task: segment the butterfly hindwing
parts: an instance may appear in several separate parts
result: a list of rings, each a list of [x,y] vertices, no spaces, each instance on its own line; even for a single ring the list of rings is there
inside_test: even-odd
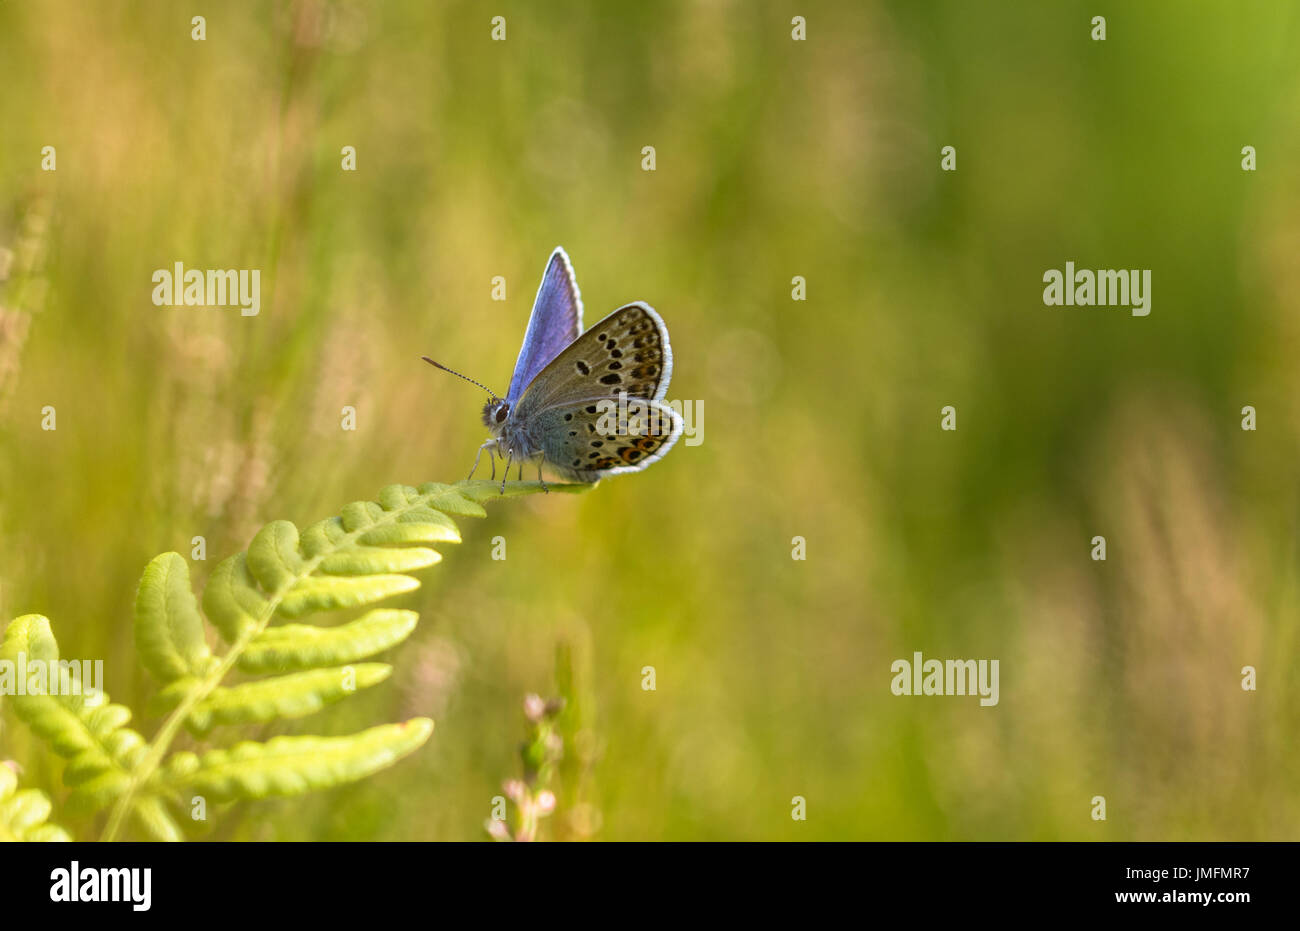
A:
[[[525,336],[510,383],[506,399],[513,405],[538,374],[582,333],[582,301],[570,260],[562,248],[557,247],[551,255],[535,299]]]
[[[628,399],[621,420],[616,401],[602,399],[549,407],[541,411],[535,418],[543,456],[554,468],[581,481],[596,481],[605,476],[640,470],[661,458],[668,452],[681,434],[683,427],[682,419],[674,409],[659,401]]]

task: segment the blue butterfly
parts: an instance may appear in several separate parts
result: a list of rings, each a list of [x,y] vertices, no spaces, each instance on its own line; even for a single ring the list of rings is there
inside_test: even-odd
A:
[[[543,460],[560,475],[592,483],[608,475],[639,471],[662,458],[683,432],[682,417],[663,402],[672,372],[672,354],[666,325],[652,307],[639,301],[621,307],[584,332],[582,328],[583,307],[572,265],[563,248],[557,247],[549,258],[506,396],[502,399],[485,386],[424,356],[427,362],[483,388],[491,397],[483,409],[483,421],[493,435],[480,447],[470,477],[476,472],[483,450],[489,450],[495,480],[495,456],[506,458],[506,476],[513,461],[519,460],[521,479],[524,461],[537,461],[539,482]]]

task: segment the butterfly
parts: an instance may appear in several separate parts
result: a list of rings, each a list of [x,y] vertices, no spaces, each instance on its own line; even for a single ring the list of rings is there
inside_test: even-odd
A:
[[[506,459],[506,474],[517,459],[521,480],[524,461],[536,461],[540,482],[543,461],[559,474],[584,482],[596,482],[605,476],[638,471],[664,457],[684,430],[681,416],[663,401],[674,366],[666,325],[653,308],[641,301],[624,305],[584,331],[582,301],[571,262],[563,247],[555,248],[546,266],[506,396],[501,398],[485,386],[424,356],[424,361],[475,384],[491,396],[481,415],[492,436],[480,447],[469,477],[477,470],[484,449],[489,452],[494,480],[496,455]]]

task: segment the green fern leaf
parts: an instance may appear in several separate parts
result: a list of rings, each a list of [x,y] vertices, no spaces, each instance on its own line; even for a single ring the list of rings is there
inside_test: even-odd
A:
[[[451,542],[460,542],[460,535],[454,523],[447,517],[439,512],[429,510],[409,518],[405,515],[399,523],[385,525],[373,528],[363,533],[359,538],[359,542],[365,545],[392,546],[403,544]]]
[[[354,666],[318,669],[215,689],[192,710],[190,720],[196,733],[205,734],[215,725],[263,723],[280,718],[294,718],[308,715],[359,690],[373,686],[389,677],[393,667],[379,663],[362,663]]]
[[[101,810],[114,802],[125,793],[131,782],[130,774],[117,769],[104,771],[78,785],[69,795],[66,802],[68,811],[77,814],[88,814]],[[133,800],[138,804],[140,797]]]
[[[401,724],[381,725],[346,737],[277,737],[265,743],[243,742],[228,750],[213,750],[198,756],[188,752],[174,754],[160,775],[163,784],[177,791],[202,795],[219,802],[293,795],[329,788],[361,779],[396,762],[422,745],[432,733],[434,722],[426,718],[416,718]]]
[[[318,522],[300,534],[290,521],[273,521],[257,533],[248,550],[219,564],[203,593],[203,610],[229,644],[259,635],[274,616],[290,618],[339,609],[365,606],[418,588],[419,582],[406,573],[435,564],[441,557],[435,550],[413,544],[460,541],[459,533],[449,515],[484,516],[483,506],[454,487],[430,483],[419,488],[396,485],[384,488],[377,501],[354,502],[344,507],[339,516]]]
[[[434,550],[421,547],[414,547],[399,549],[374,546],[358,546],[350,551],[328,555],[321,560],[319,571],[333,576],[351,576],[406,572],[434,565],[441,559],[441,555]]]
[[[77,785],[104,775],[126,776],[144,751],[144,738],[124,725],[130,720],[130,709],[107,703],[107,696],[101,696],[99,705],[88,704],[86,695],[68,694],[66,678],[59,688],[60,694],[13,694],[11,700],[16,714],[39,736],[48,742],[57,754],[69,760],[64,776],[69,785]],[[11,662],[21,675],[27,663],[39,662],[48,670],[57,670],[59,658],[58,646],[46,618],[39,615],[25,615],[8,624],[0,653],[0,658]]]
[[[187,676],[201,676],[209,669],[212,658],[206,642],[197,600],[191,588],[188,564],[179,554],[172,552],[157,556],[146,567],[137,592],[135,612],[135,635],[142,662],[155,679],[164,685]]]
[[[327,628],[298,624],[289,624],[268,628],[251,642],[239,659],[238,664],[241,671],[251,674],[282,672],[348,664],[381,652],[406,639],[416,626],[418,615],[415,611],[376,609],[349,623]]]
[[[289,521],[279,520],[265,525],[255,536],[248,549],[247,566],[255,580],[270,592],[276,592],[292,584],[301,569],[303,560],[298,550],[299,538],[297,527]]]
[[[368,605],[395,595],[411,591],[419,587],[419,581],[405,575],[385,574],[356,577],[326,577],[312,576],[301,579],[280,601],[279,613],[285,617],[296,618],[307,614]],[[347,557],[351,553],[335,555]]]
[[[155,796],[147,796],[137,800],[132,807],[137,821],[155,840],[167,842],[179,842],[185,839],[182,830],[162,800]]]
[[[508,483],[503,491],[500,482],[484,480],[472,480],[456,483],[455,490],[461,496],[477,504],[496,499],[522,496],[540,492],[577,494],[584,493],[594,488],[596,484],[570,483],[561,484],[526,481]]]
[[[202,601],[204,614],[216,627],[227,643],[234,644],[247,632],[251,631],[260,624],[267,613],[267,601],[256,588],[256,581],[249,570],[246,553],[239,553],[219,563],[204,589]]]
[[[47,822],[51,809],[51,804],[47,796],[38,790],[32,789],[17,791],[17,777],[7,766],[0,765],[0,842],[27,841],[33,842],[70,841],[70,836],[62,828]]]

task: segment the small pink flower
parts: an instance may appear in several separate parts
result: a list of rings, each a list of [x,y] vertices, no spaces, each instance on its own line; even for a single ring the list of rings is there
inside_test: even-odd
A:
[[[493,819],[489,819],[485,822],[485,826],[488,833],[494,840],[503,841],[509,841],[511,838],[508,828],[504,822]]]
[[[546,702],[538,695],[534,693],[529,693],[524,700],[524,710],[525,714],[530,721],[539,722],[542,718],[546,711]]]

